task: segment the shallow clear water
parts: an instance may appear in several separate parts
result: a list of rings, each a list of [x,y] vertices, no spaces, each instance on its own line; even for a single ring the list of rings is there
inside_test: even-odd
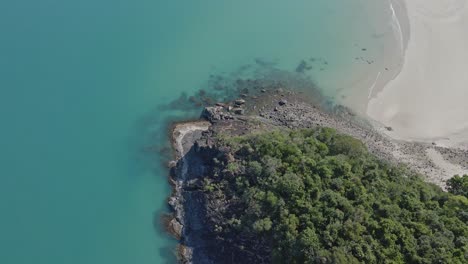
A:
[[[249,0],[225,1],[214,0],[186,1],[138,0],[126,1],[92,0],[72,1],[42,0],[0,1],[0,213],[0,262],[13,264],[34,263],[140,263],[159,263],[172,262],[172,249],[175,242],[154,226],[154,219],[166,208],[165,200],[170,191],[165,171],[150,151],[144,151],[148,146],[160,145],[167,139],[164,128],[167,115],[182,114],[156,111],[157,106],[178,97],[182,92],[192,93],[204,86],[210,74],[230,73],[242,65],[253,64],[255,58],[276,62],[275,67],[293,71],[301,59],[316,58],[313,70],[309,72],[326,93],[333,96],[356,78],[354,57],[365,47],[377,60],[381,51],[382,40],[372,37],[378,30],[372,22],[387,18],[388,12],[373,1],[320,0],[312,1]]]

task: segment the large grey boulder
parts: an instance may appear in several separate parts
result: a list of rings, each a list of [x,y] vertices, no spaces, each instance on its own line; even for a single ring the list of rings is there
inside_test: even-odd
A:
[[[245,111],[244,109],[240,108],[234,108],[232,111],[237,115],[244,115]]]
[[[228,114],[229,113],[224,112],[224,107],[220,106],[215,106],[211,107],[205,107],[201,115],[201,117],[211,122],[222,120],[224,120],[233,119],[232,115]]]
[[[239,106],[242,105],[243,105],[247,102],[243,99],[237,99],[236,101],[235,99],[235,104]]]
[[[182,235],[183,229],[183,225],[175,218],[173,218],[168,224],[168,231],[173,235],[177,238],[175,239],[180,239]]]
[[[287,100],[286,99],[282,99],[278,102],[280,106],[286,105],[287,104]]]

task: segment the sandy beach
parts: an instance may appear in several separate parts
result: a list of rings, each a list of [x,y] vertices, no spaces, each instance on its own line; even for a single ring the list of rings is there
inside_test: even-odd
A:
[[[468,100],[468,33],[468,0],[416,0],[406,1],[400,0],[395,2],[406,5],[406,12],[409,19],[409,28],[402,27],[402,32],[409,32],[409,38],[405,52],[403,65],[399,74],[392,80],[379,92],[371,98],[368,105],[367,114],[373,119],[394,129],[388,135],[399,139],[435,142],[440,145],[461,146],[467,146],[468,138],[468,108],[465,104]]]

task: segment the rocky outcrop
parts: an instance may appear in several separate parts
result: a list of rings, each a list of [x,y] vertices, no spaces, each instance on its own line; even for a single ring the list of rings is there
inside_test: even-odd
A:
[[[247,102],[243,99],[238,99],[236,100],[235,101],[235,105],[240,106],[245,104]]]
[[[169,232],[170,233],[174,235],[176,239],[181,239],[182,236],[183,226],[176,218],[172,218],[169,222],[167,228]]]
[[[224,107],[220,106],[214,106],[212,107],[205,107],[201,115],[201,117],[207,120],[212,122],[220,120],[228,120],[233,119],[232,115],[228,114],[229,113],[224,112]]]
[[[203,121],[175,124],[172,135],[172,140],[176,158],[176,163],[171,170],[171,182],[174,187],[172,194],[168,201],[174,212],[170,220],[166,221],[166,228],[174,237],[180,240],[180,245],[178,249],[180,263],[192,263],[194,251],[194,244],[189,233],[193,227],[193,221],[199,219],[204,219],[200,215],[194,214],[191,210],[203,212],[202,208],[198,206],[197,201],[188,190],[195,176],[199,176],[203,169],[202,165],[198,161],[198,155],[196,153],[199,149],[198,140],[203,137],[203,133],[208,130],[210,123]]]
[[[169,201],[175,212],[174,218],[167,222],[168,229],[181,242],[178,248],[179,262],[184,263],[264,263],[259,259],[266,258],[261,252],[258,240],[235,237],[218,237],[218,225],[222,220],[226,211],[229,207],[226,197],[216,195],[211,192],[205,192],[203,181],[212,177],[215,173],[216,162],[232,162],[234,158],[228,147],[218,147],[215,135],[237,135],[250,128],[251,121],[233,119],[228,121],[215,121],[208,129],[205,125],[201,131],[200,126],[189,125],[185,127],[181,125],[175,127],[173,144],[179,156],[177,164],[174,168],[172,178],[175,185],[173,195]],[[230,172],[226,171],[224,176],[228,177]]]
[[[244,115],[245,113],[245,109],[239,108],[233,108],[232,111],[234,114],[239,115]]]

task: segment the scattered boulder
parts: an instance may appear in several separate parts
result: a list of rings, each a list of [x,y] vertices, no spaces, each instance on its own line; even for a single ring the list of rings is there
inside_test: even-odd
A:
[[[214,89],[218,91],[224,90],[226,88],[223,86],[218,84],[214,86]]]
[[[177,249],[178,255],[178,262],[184,264],[192,263],[192,258],[193,252],[192,248],[190,248],[182,244],[179,244]]]
[[[387,126],[384,128],[388,131],[393,131],[393,128],[389,126]]]
[[[234,114],[239,115],[244,115],[245,111],[244,109],[240,108],[234,108],[233,110]]]
[[[203,104],[204,102],[205,104],[206,105],[213,105],[215,101],[210,97],[202,97]]]
[[[286,105],[287,104],[287,100],[286,99],[282,99],[278,102],[280,106]]]
[[[265,89],[261,89],[262,94],[263,93],[266,93],[267,90]]]
[[[296,68],[295,72],[296,71],[298,73],[304,73],[304,72],[312,69],[313,68],[310,64],[309,66],[308,63],[304,60],[302,60]]]
[[[220,106],[216,106],[212,107],[205,107],[201,115],[201,117],[211,122],[219,120],[222,120],[233,119],[233,117],[223,111],[224,108]]]
[[[189,102],[194,104],[199,103],[199,102],[196,97],[192,96],[190,96],[188,100],[189,100]]]
[[[182,235],[183,225],[175,218],[173,218],[173,219],[169,221],[168,226],[167,228],[169,233],[173,235],[176,239],[180,239]]]
[[[223,107],[217,106],[213,107],[205,107],[203,111],[201,116],[209,121],[220,120],[221,118]]]
[[[177,163],[176,161],[169,161],[167,164],[167,168],[172,168],[176,167]]]
[[[242,105],[243,105],[247,102],[243,99],[237,99],[236,101],[235,99],[235,104],[239,106]]]

